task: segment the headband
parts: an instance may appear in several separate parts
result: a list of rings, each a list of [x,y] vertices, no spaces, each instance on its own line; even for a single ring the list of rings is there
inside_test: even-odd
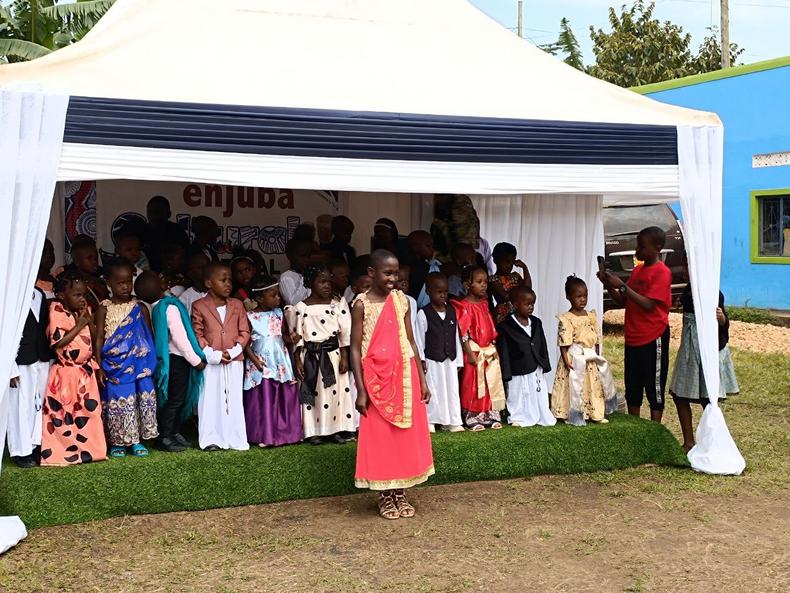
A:
[[[262,292],[278,286],[280,282],[276,282],[270,285],[258,288],[255,288],[251,289],[251,292]]]

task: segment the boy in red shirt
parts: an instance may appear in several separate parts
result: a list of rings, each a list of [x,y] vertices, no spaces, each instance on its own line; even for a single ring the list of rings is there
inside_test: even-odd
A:
[[[661,423],[664,406],[664,397],[668,371],[670,334],[668,316],[671,303],[671,271],[659,258],[666,241],[665,232],[657,227],[649,227],[639,232],[635,257],[644,263],[634,268],[627,284],[609,272],[599,272],[598,276],[615,302],[625,306],[625,353],[624,357],[626,398],[629,414],[639,416],[644,394],[646,393],[651,411],[651,420]]]

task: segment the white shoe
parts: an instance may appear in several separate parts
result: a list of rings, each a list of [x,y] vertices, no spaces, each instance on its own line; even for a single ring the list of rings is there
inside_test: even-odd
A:
[[[435,431],[435,425],[433,424],[429,424],[429,431],[430,433],[434,433]]]
[[[465,430],[463,426],[457,425],[450,425],[446,427],[446,430],[452,433],[463,432]]]
[[[511,426],[516,427],[523,427],[523,424],[522,424],[518,422],[513,422],[512,421]]]

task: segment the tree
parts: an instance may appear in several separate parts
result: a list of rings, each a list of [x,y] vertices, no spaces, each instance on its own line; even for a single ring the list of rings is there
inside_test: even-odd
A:
[[[630,8],[625,5],[621,5],[621,14],[617,14],[613,7],[609,9],[610,33],[590,27],[591,38],[594,44],[593,51],[597,62],[587,70],[591,75],[624,87],[637,86],[681,77],[691,73],[692,54],[690,49],[691,35],[683,32],[683,28],[668,21],[661,22],[653,17],[655,1],[646,5],[644,0],[636,0]]]
[[[113,0],[78,0],[74,3],[64,4],[54,0],[15,0],[7,7],[0,5],[0,62],[11,62],[35,59],[81,39],[115,1]]]
[[[583,57],[579,44],[572,30],[568,19],[563,17],[560,23],[560,32],[557,41],[540,47],[549,53],[556,56],[559,54],[564,56],[564,62],[573,67],[580,70],[584,70]]]
[[[692,64],[692,70],[696,73],[704,73],[714,71],[721,69],[722,59],[721,42],[717,26],[708,28],[709,33],[704,39]],[[731,64],[735,65],[737,58],[745,51],[735,43],[730,43],[730,54]]]

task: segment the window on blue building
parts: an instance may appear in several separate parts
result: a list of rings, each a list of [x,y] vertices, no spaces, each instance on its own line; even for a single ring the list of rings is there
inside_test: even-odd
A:
[[[758,196],[759,212],[759,255],[771,257],[790,257],[790,194],[780,196]]]

